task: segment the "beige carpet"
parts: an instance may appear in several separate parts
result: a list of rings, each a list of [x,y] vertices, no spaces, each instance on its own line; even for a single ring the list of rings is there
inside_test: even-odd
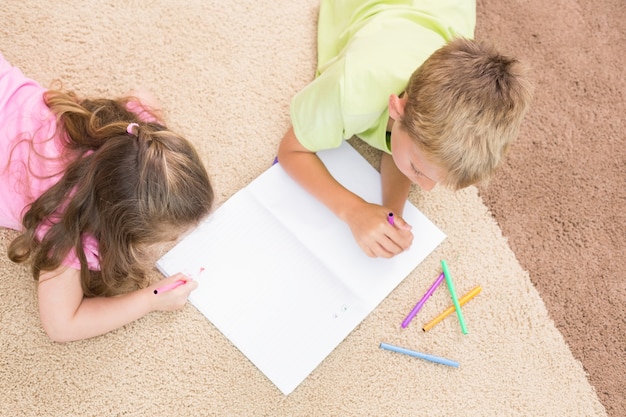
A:
[[[455,195],[439,188],[428,194],[412,193],[411,200],[448,235],[447,240],[371,313],[291,395],[285,397],[190,304],[181,312],[152,314],[122,329],[94,339],[67,344],[50,343],[39,325],[34,284],[25,267],[13,265],[5,258],[0,264],[0,415],[5,416],[409,416],[424,414],[431,416],[601,416],[606,415],[579,362],[575,360],[549,316],[527,273],[522,269],[474,187]],[[99,2],[59,0],[45,6],[40,1],[7,1],[0,7],[1,50],[7,59],[47,86],[55,77],[82,94],[119,95],[138,84],[150,87],[163,102],[170,124],[197,144],[211,172],[219,204],[266,169],[271,162],[288,121],[287,108],[291,96],[311,79],[315,63],[316,1],[139,1]],[[420,326],[450,304],[448,293],[439,289],[408,329],[400,329],[400,322],[438,274],[440,258],[449,259],[459,294],[481,284],[483,291],[463,309],[470,334],[462,336],[456,317],[450,317],[426,334]],[[462,367],[454,369],[378,349],[381,340],[458,360]],[[15,232],[2,230],[0,237],[3,252]],[[365,153],[374,162],[377,155]],[[517,36],[530,36],[520,30]]]

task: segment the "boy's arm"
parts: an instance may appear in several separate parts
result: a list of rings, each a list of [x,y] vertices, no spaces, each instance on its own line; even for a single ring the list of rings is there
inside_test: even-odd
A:
[[[88,298],[84,297],[80,281],[80,272],[72,268],[61,267],[54,271],[46,271],[41,274],[38,288],[39,308],[41,320],[44,329],[51,339],[58,342],[65,342],[83,339],[103,334],[123,326],[142,317],[152,311],[161,310],[172,310],[180,308],[184,305],[190,292],[197,287],[197,283],[180,274],[168,278],[150,287],[115,297],[98,297]],[[189,282],[165,293],[154,294],[154,289],[179,279]]]
[[[279,147],[278,158],[281,165],[290,176],[312,195],[324,204],[337,216],[348,224],[358,244],[367,255],[373,257],[391,257],[401,252],[409,247],[412,241],[412,234],[390,225],[386,220],[388,211],[385,207],[368,203],[355,194],[346,189],[333,178],[317,155],[301,145],[291,127],[284,136]]]
[[[401,216],[403,212],[404,208],[410,189],[412,183],[403,173],[399,171],[391,155],[383,151],[381,158],[380,165],[383,205],[390,208],[394,212]]]

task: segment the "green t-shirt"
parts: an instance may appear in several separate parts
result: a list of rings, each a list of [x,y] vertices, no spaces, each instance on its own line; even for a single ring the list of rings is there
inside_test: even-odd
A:
[[[357,136],[375,148],[389,152],[385,134],[388,120],[388,101],[390,94],[399,94],[404,90],[411,74],[434,52],[454,37],[473,38],[475,23],[475,0],[399,0],[395,1],[365,0],[322,0],[318,20],[318,58],[317,77],[293,98],[291,105],[291,118],[296,136],[303,146],[314,152],[339,146],[343,140]]]

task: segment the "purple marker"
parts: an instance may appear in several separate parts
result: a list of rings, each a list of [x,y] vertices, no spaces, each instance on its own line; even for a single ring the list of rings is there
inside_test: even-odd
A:
[[[387,219],[390,225],[395,226],[394,215],[391,211],[388,215]]]
[[[428,299],[443,281],[445,277],[443,271],[423,296],[414,307],[401,324],[402,328],[406,328],[410,322],[420,310]]]

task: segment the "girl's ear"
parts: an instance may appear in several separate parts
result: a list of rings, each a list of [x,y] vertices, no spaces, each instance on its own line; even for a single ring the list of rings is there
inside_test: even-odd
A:
[[[406,105],[407,99],[403,97],[402,98],[395,94],[391,94],[389,97],[389,101],[388,105],[389,109],[389,114],[392,119],[397,120],[401,119],[403,117],[405,105]]]

